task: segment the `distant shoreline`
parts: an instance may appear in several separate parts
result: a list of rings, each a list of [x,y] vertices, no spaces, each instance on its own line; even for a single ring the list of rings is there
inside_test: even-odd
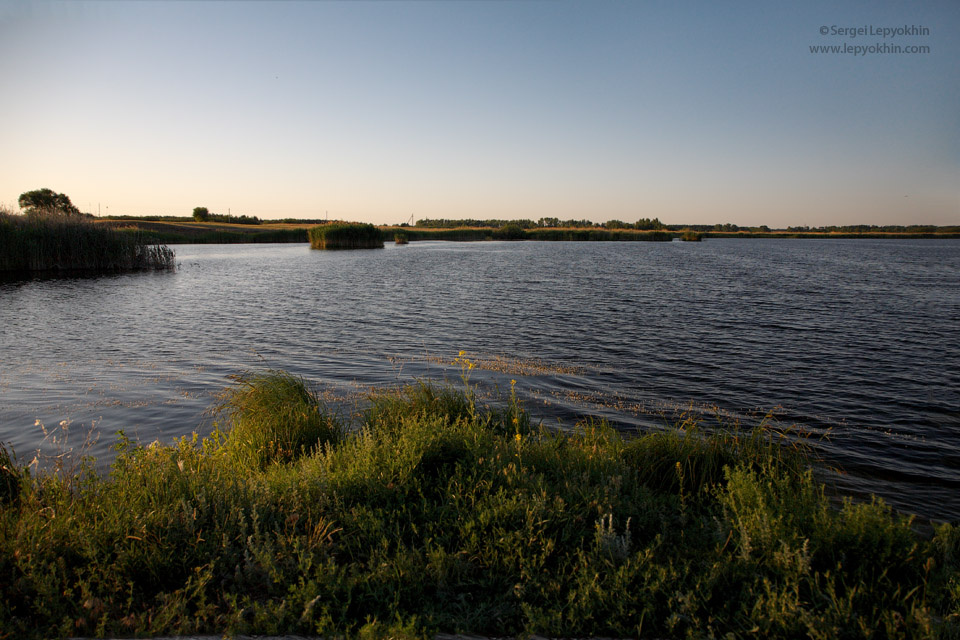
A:
[[[378,227],[387,239],[392,241],[394,234],[402,231],[410,242],[425,240],[474,241],[493,240],[576,241],[671,241],[693,231],[704,240],[719,238],[765,239],[960,239],[960,231],[916,233],[872,231],[866,232],[827,232],[775,230],[761,232],[751,231],[705,231],[697,229],[672,229],[648,230],[569,227],[531,228],[460,227],[432,228],[411,226],[383,225]],[[212,222],[175,221],[126,218],[121,220],[113,219],[97,219],[96,223],[139,234],[148,242],[171,244],[204,244],[309,242],[307,232],[309,228],[320,225],[313,223],[267,222],[257,225],[236,224]]]

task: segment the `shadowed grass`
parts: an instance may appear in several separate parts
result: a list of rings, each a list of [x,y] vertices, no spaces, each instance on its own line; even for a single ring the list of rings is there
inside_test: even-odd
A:
[[[23,488],[23,482],[25,475],[23,471],[17,464],[14,457],[1,442],[0,445],[0,504],[18,505],[20,494]]]
[[[476,405],[472,392],[421,384],[373,397],[356,430],[345,436],[308,435],[277,448],[275,434],[260,438],[261,445],[238,445],[258,429],[271,435],[293,423],[302,434],[325,409],[296,377],[275,371],[245,376],[223,395],[231,430],[207,440],[185,438],[170,446],[137,447],[122,438],[110,478],[67,484],[42,474],[23,480],[19,503],[0,505],[0,637],[102,636],[219,633],[427,637],[436,632],[547,636],[847,638],[956,636],[960,622],[960,536],[957,528],[943,524],[932,539],[923,539],[879,501],[833,508],[809,470],[803,450],[782,446],[773,430],[707,437],[691,428],[626,440],[603,422],[589,420],[570,433],[551,433],[532,425],[513,395],[497,411]]]
[[[83,218],[40,214],[25,216],[0,211],[0,272],[107,272],[172,269],[174,265],[174,252],[165,246],[147,244],[138,236],[95,224]]]

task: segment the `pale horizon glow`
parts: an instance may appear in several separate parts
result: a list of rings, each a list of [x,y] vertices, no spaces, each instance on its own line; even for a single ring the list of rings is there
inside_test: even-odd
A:
[[[395,224],[425,218],[635,220],[655,217],[666,223],[808,226],[856,224],[960,224],[960,38],[960,5],[953,1],[780,3],[499,1],[419,2],[85,2],[0,0],[0,148],[0,204],[16,210],[18,194],[43,187],[66,194],[81,211],[104,215],[190,215],[194,207],[262,218],[324,218]],[[929,46],[922,54],[811,54],[811,45]],[[919,27],[930,31],[892,36],[819,34],[834,27]]]

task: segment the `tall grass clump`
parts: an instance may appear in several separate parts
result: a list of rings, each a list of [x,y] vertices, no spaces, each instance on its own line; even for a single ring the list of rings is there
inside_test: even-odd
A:
[[[173,251],[162,245],[150,245],[137,236],[121,232],[79,217],[40,213],[17,215],[7,211],[0,211],[0,271],[13,272],[109,272],[173,269],[175,264]]]
[[[238,377],[237,384],[223,391],[214,410],[219,419],[220,436],[225,439],[225,448],[236,463],[248,468],[261,469],[272,462],[285,463],[312,452],[321,447],[334,445],[342,438],[343,428],[339,421],[320,403],[315,394],[308,389],[303,379],[281,371],[251,373]]]
[[[308,232],[309,241],[313,249],[353,249],[384,248],[383,233],[372,224],[330,224],[310,228]]]
[[[17,465],[14,457],[1,442],[0,445],[0,505],[5,504],[18,504],[24,478],[23,472]]]
[[[470,361],[461,355],[465,389],[423,383],[374,395],[352,431],[329,437],[314,434],[278,448],[272,435],[249,447],[241,434],[310,423],[326,411],[300,380],[282,372],[248,374],[224,394],[231,430],[208,439],[184,438],[171,445],[137,446],[123,438],[109,478],[87,475],[79,484],[15,467],[20,499],[0,501],[0,637],[123,637],[217,634],[427,638],[443,632],[495,636],[702,638],[951,638],[960,635],[960,528],[942,524],[926,539],[880,501],[833,503],[814,479],[804,449],[785,445],[772,427],[714,437],[689,426],[628,440],[600,420],[587,420],[569,432],[555,433],[533,425],[513,394],[495,408],[480,405],[467,381]]]

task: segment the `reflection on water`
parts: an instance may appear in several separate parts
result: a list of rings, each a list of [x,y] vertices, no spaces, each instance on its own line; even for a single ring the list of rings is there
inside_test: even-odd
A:
[[[960,243],[953,241],[899,241],[710,240],[702,243],[415,243],[376,251],[319,252],[302,245],[176,246],[179,272],[0,283],[0,437],[24,455],[35,450],[42,437],[34,421],[53,426],[68,418],[79,433],[92,426],[104,435],[91,452],[106,461],[117,429],[143,441],[166,440],[211,426],[204,413],[230,376],[246,369],[283,368],[307,378],[352,412],[370,389],[422,379],[460,381],[453,358],[463,349],[480,365],[470,377],[491,398],[517,378],[517,391],[536,418],[565,429],[587,414],[605,416],[623,430],[662,428],[682,415],[696,415],[709,424],[751,424],[770,413],[780,422],[830,436],[820,446],[829,463],[842,465],[847,474],[838,479],[847,490],[877,492],[904,510],[941,519],[960,520],[960,288]]]

